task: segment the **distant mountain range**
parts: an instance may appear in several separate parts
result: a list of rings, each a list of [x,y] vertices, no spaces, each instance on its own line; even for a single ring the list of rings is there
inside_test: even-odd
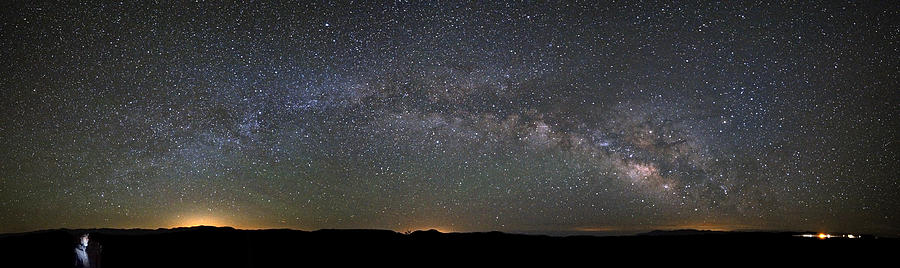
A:
[[[630,236],[610,236],[602,237],[585,235],[563,236],[512,234],[497,232],[467,233],[443,233],[433,230],[400,233],[388,230],[334,230],[303,231],[284,229],[254,230],[241,230],[228,227],[200,226],[170,229],[62,229],[0,235],[0,254],[8,256],[6,264],[20,262],[21,267],[70,267],[77,236],[83,233],[91,233],[91,248],[99,256],[96,262],[101,267],[294,267],[312,260],[338,264],[350,264],[365,260],[376,263],[397,258],[407,259],[455,261],[484,259],[491,260],[510,260],[591,258],[598,255],[617,258],[632,256],[672,257],[713,254],[720,256],[753,254],[821,254],[831,252],[843,254],[898,247],[898,240],[867,236],[862,239],[834,239],[824,240],[799,236],[805,233],[783,232],[731,232],[690,230],[656,231]]]

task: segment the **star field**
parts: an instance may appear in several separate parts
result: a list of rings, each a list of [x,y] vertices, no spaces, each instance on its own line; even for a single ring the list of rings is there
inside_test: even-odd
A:
[[[888,2],[772,4],[742,3],[549,3],[362,2],[354,4],[258,1],[175,3],[101,1],[97,3],[3,3],[0,30],[0,121],[0,232],[82,227],[151,228],[204,224],[254,228],[371,228],[400,230],[435,228],[447,231],[630,231],[677,228],[843,231],[894,234],[900,232],[897,134],[900,105],[900,9]]]

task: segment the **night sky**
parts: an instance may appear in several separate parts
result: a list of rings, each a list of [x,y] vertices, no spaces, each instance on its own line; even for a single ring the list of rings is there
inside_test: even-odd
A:
[[[702,1],[676,4],[621,3],[458,3],[454,2],[272,3],[262,1],[175,3],[91,1],[85,4],[3,2],[0,34],[0,233],[56,228],[166,228],[201,224],[245,228],[371,228],[401,231],[433,228],[444,231],[571,232],[585,231],[618,232],[684,228],[723,230],[798,230],[900,234],[900,164],[898,138],[900,107],[900,7],[893,1],[835,3],[768,4]]]

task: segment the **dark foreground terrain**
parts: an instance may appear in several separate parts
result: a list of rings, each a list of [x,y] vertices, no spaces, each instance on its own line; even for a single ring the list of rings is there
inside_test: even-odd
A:
[[[502,263],[559,263],[600,265],[625,262],[634,263],[708,263],[717,260],[728,260],[732,265],[743,262],[772,263],[836,260],[847,262],[870,261],[874,259],[892,259],[899,245],[897,239],[866,237],[859,239],[823,239],[797,237],[798,233],[679,231],[657,231],[639,235],[610,237],[578,236],[558,237],[498,233],[440,233],[436,231],[419,231],[407,234],[381,230],[323,230],[310,232],[293,230],[238,230],[227,227],[194,227],[170,229],[148,230],[95,229],[91,230],[51,230],[17,234],[0,234],[0,256],[4,257],[0,267],[72,267],[73,249],[78,234],[91,232],[91,247],[101,256],[98,267],[288,267],[353,264],[394,264],[404,266],[444,266],[449,264]]]

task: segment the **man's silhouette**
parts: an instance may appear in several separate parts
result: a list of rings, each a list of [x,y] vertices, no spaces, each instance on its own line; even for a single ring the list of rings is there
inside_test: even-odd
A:
[[[91,263],[88,254],[87,248],[89,241],[89,234],[84,234],[80,236],[79,243],[75,249],[75,262],[74,267],[79,268],[91,268]]]

